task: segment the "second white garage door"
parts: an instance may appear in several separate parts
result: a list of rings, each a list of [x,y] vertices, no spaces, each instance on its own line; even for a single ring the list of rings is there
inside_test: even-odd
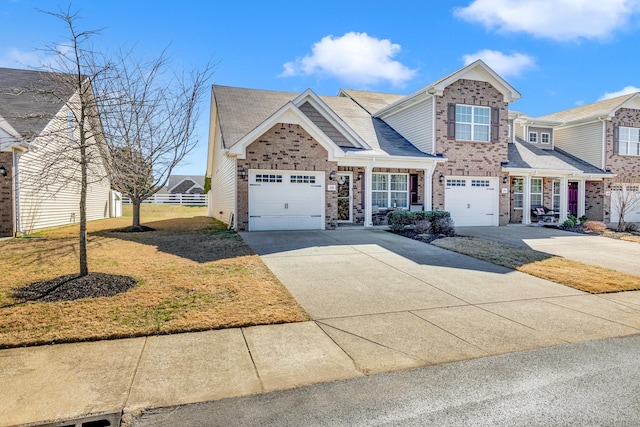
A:
[[[447,176],[445,182],[445,210],[450,212],[456,226],[499,226],[499,200],[498,195],[499,191],[498,178],[476,177],[463,177]]]
[[[325,210],[324,201],[324,172],[300,171],[291,172],[273,171],[249,171],[249,231],[286,230],[301,230],[324,229],[324,214]]]

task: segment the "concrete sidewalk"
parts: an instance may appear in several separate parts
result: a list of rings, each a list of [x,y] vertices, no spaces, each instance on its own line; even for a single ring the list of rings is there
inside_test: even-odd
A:
[[[147,408],[185,404],[289,388],[385,372],[589,340],[640,333],[640,292],[592,295],[385,232],[365,230],[341,230],[337,232],[253,233],[242,235],[313,317],[313,322],[253,327],[154,337],[0,350],[0,426],[73,419],[81,416],[126,413],[125,418]]]

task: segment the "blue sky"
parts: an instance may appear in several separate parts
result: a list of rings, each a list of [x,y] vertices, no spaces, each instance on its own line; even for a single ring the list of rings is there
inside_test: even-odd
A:
[[[174,67],[187,69],[201,66],[211,59],[219,63],[210,83],[263,89],[301,92],[309,88],[322,95],[335,95],[341,87],[404,94],[410,93],[478,58],[482,58],[523,95],[510,108],[538,116],[589,103],[626,91],[638,91],[640,86],[640,0],[505,0],[395,1],[326,0],[321,2],[286,1],[136,1],[104,0],[72,3],[72,9],[80,11],[77,26],[80,30],[103,29],[93,40],[95,48],[108,51],[123,46],[136,49],[146,55],[157,53],[168,46]],[[37,65],[47,58],[38,49],[47,43],[62,43],[67,35],[62,22],[35,9],[57,10],[59,4],[66,8],[68,3],[28,0],[0,0],[0,66],[19,68]],[[203,101],[198,146],[175,172],[182,174],[204,174],[207,148],[209,97]]]

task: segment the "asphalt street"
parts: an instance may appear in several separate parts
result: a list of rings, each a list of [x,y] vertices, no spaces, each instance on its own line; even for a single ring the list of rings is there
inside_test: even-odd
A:
[[[140,415],[131,424],[136,427],[151,426],[363,426],[382,425],[405,426],[545,426],[549,425],[616,426],[638,425],[640,421],[640,334],[527,351],[329,383],[289,390],[155,410]]]

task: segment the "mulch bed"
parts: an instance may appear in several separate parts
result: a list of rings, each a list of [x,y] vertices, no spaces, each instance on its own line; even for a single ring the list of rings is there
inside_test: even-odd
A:
[[[128,276],[114,275],[102,273],[90,273],[86,276],[70,275],[61,276],[51,280],[32,283],[17,290],[12,294],[12,298],[22,301],[35,301],[50,302],[66,300],[75,300],[83,298],[98,297],[110,297],[125,292],[135,286],[136,282],[134,278]]]
[[[391,232],[399,235],[426,243],[430,243],[435,240],[443,236],[435,234],[420,234],[412,230],[406,230],[395,232],[397,231],[388,230]]]
[[[142,232],[155,231],[155,229],[151,227],[141,225],[139,226],[130,226],[120,229],[113,230],[114,232],[131,233],[137,233]]]

